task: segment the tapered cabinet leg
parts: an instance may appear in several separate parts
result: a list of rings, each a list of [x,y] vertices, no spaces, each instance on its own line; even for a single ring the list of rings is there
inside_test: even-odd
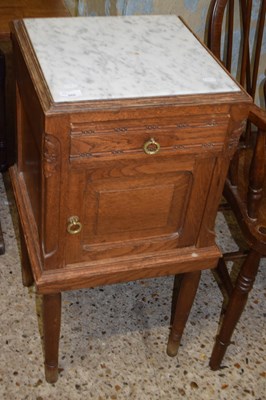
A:
[[[175,313],[177,302],[178,297],[180,288],[182,283],[183,278],[183,274],[176,274],[174,278],[174,282],[172,296],[171,315],[170,323],[172,327],[174,321]]]
[[[21,225],[20,226],[20,234],[21,254],[21,263],[22,281],[23,285],[27,287],[33,285],[34,281],[31,266],[25,241],[24,236]]]
[[[211,355],[210,364],[211,369],[215,370],[219,369],[227,348],[230,343],[231,337],[238,321],[242,313],[246,303],[248,295],[251,290],[259,267],[260,255],[254,251],[250,251],[241,269],[234,288],[230,297],[228,305],[225,313],[220,331],[218,335]]]
[[[60,336],[61,314],[61,293],[57,293],[55,294],[43,295],[43,324],[44,342],[45,364],[45,375],[47,383],[53,383],[57,381],[58,377],[58,363],[59,341]]]
[[[180,278],[178,278],[178,284],[176,285],[176,280],[175,281],[175,285],[177,286],[178,292],[175,306],[172,306],[172,311],[174,311],[174,315],[172,317],[172,322],[173,320],[171,331],[169,337],[167,348],[167,354],[170,356],[174,356],[177,354],[183,332],[196,294],[200,279],[201,271],[189,272],[191,273],[182,274]]]

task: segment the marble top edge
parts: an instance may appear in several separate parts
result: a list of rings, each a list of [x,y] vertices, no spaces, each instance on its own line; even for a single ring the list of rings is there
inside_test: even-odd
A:
[[[156,19],[171,20],[176,21],[178,20],[182,22],[182,17],[177,15],[171,14],[166,14],[162,15],[158,14],[151,15],[121,15],[113,16],[115,15],[105,16],[78,16],[72,17],[68,16],[58,17],[26,17],[21,19],[26,25],[30,21],[42,21],[47,22],[52,21],[56,21],[59,23],[64,23],[68,20],[71,20],[71,24],[75,24],[81,22],[79,21],[84,21],[89,22],[88,20],[92,19],[93,22],[105,20],[112,21],[123,21],[132,20],[155,21]]]
[[[116,16],[40,18],[25,18],[23,21],[52,97],[55,103],[68,102],[149,98],[199,94],[218,94],[236,92],[240,92],[240,88],[209,53],[176,15],[149,15],[137,16]]]
[[[154,14],[150,15],[145,14],[141,15],[114,15],[102,16],[104,15],[96,16],[74,16],[50,17],[28,17],[22,18],[23,21],[32,20],[42,20],[46,21],[51,20],[58,20],[56,21],[70,19],[73,21],[76,20],[87,20],[91,18],[96,21],[97,20],[105,19],[112,20],[110,19],[116,20],[139,19],[137,20],[143,19],[147,19],[153,20],[156,18],[168,19],[168,18],[176,20],[177,19],[181,19],[182,17],[178,15],[174,14]]]

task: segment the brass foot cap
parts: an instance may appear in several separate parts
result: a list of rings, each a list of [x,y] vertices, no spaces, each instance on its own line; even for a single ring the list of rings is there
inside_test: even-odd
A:
[[[50,383],[55,383],[58,379],[58,368],[57,366],[53,366],[45,365],[45,377],[47,382]]]
[[[173,340],[169,338],[167,348],[167,355],[171,357],[173,357],[177,355],[180,343],[179,341],[173,341]]]

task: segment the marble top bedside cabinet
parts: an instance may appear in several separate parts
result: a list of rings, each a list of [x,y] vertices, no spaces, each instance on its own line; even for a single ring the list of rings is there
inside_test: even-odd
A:
[[[192,304],[201,270],[215,267],[220,253],[215,243],[214,222],[229,162],[235,150],[248,113],[250,98],[231,78],[176,16],[134,16],[57,19],[25,19],[14,22],[12,33],[16,68],[17,98],[18,163],[10,170],[22,227],[23,255],[23,281],[26,286],[34,282],[39,293],[43,294],[43,313],[46,379],[50,382],[56,381],[58,368],[58,348],[62,291],[173,274],[184,274],[194,290],[187,290],[180,315],[186,314]],[[180,322],[184,327],[185,319]]]

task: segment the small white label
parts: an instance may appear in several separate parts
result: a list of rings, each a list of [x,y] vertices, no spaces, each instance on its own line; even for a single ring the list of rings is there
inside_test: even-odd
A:
[[[61,97],[72,98],[80,97],[82,94],[81,90],[77,89],[70,89],[72,90],[68,90],[60,91],[60,95]]]

